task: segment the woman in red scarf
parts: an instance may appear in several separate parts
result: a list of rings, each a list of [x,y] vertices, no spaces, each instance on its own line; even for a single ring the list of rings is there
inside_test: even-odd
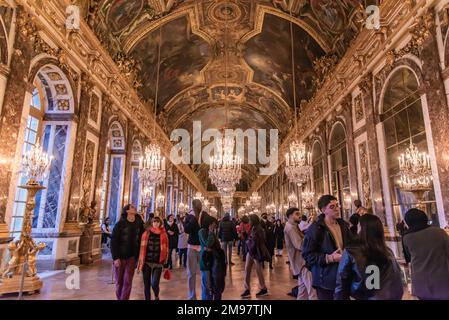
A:
[[[155,295],[155,300],[159,300],[159,284],[163,269],[167,263],[168,255],[168,237],[163,225],[162,221],[159,217],[155,217],[142,236],[139,259],[137,268],[138,272],[143,272],[144,287],[146,300],[151,300],[151,287]]]

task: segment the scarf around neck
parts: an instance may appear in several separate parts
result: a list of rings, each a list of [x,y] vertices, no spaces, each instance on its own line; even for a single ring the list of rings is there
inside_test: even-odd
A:
[[[168,257],[168,237],[164,227],[157,228],[149,227],[143,234],[142,236],[140,250],[138,265],[137,269],[142,272],[145,261],[148,242],[151,233],[160,235],[160,263],[165,264]]]

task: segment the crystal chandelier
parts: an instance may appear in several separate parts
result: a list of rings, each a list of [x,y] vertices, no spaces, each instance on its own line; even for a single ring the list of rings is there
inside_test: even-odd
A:
[[[34,184],[38,184],[37,181],[43,180],[53,158],[43,151],[38,141],[37,143],[30,148],[23,156],[22,161],[22,170],[24,174],[30,181],[29,183],[33,182]]]
[[[288,201],[289,205],[294,206],[296,206],[298,201],[296,194],[292,192],[288,197]]]
[[[145,149],[144,157],[141,157],[139,167],[139,176],[144,187],[151,187],[153,188],[160,184],[165,178],[166,174],[165,167],[165,158],[161,156],[161,152],[160,148],[157,144],[153,143],[148,146]],[[159,29],[158,58],[157,63],[157,74],[154,105],[153,134],[153,140],[157,139],[155,134],[156,126],[157,111],[158,99],[159,85],[161,53],[162,31],[162,26]]]
[[[164,180],[166,175],[165,164],[165,158],[161,156],[161,152],[159,146],[152,144],[145,148],[145,156],[140,158],[139,169],[139,177],[144,186],[144,187],[148,187],[153,188],[158,185]]]
[[[313,200],[314,200],[315,193],[312,191],[304,191],[301,193],[302,203],[302,204],[305,209],[309,209],[309,210],[314,208]]]
[[[204,198],[205,197],[203,197],[201,192],[196,192],[194,197],[192,198],[195,200],[200,200],[203,204]]]
[[[400,179],[399,183],[402,190],[407,191],[411,191],[430,190],[432,183],[432,171],[430,163],[430,158],[428,154],[424,152],[420,152],[416,145],[411,142],[409,148],[407,148],[405,154],[403,154],[398,158],[399,162]]]
[[[185,204],[181,202],[178,207],[178,212],[181,214],[183,214],[187,212],[189,208],[188,205]]]
[[[233,193],[235,190],[235,186],[240,180],[242,175],[241,170],[241,160],[239,156],[234,154],[234,143],[235,145],[234,137],[225,136],[224,138],[217,141],[216,149],[219,153],[211,157],[210,158],[210,166],[209,175],[212,182],[217,188],[220,194],[224,194],[228,195]]]
[[[164,206],[165,200],[165,196],[160,192],[159,192],[156,198],[156,204],[158,208],[160,208]]]
[[[276,212],[276,205],[273,203],[270,204],[266,206],[267,213],[271,213],[272,214]]]
[[[258,195],[258,192],[253,192],[250,198],[250,202],[253,207],[259,207],[261,202],[261,196]]]
[[[235,190],[235,186],[240,180],[242,176],[241,166],[242,160],[238,155],[234,155],[235,140],[233,135],[222,134],[224,135],[216,142],[216,154],[210,158],[210,167],[209,174],[211,181],[217,188],[219,193],[223,196],[232,196]],[[226,14],[225,27],[225,50],[224,54],[225,83],[224,106],[225,112],[225,125],[228,126],[228,54],[227,52],[228,46],[227,42],[228,38],[228,22]],[[224,134],[227,130],[223,130]],[[226,5],[226,10],[227,9],[227,2]]]
[[[206,199],[203,201],[203,205],[205,208],[209,208],[210,204],[208,199]]]
[[[308,182],[312,173],[313,169],[311,163],[311,154],[306,152],[304,144],[297,141],[294,141],[290,146],[290,152],[286,154],[285,158],[286,162],[285,167],[285,172],[288,178],[291,182],[295,183],[300,186]]]
[[[290,19],[290,29],[291,51],[292,82],[292,88],[295,125],[295,131],[296,139],[291,144],[288,152],[285,157],[286,163],[285,168],[285,172],[289,180],[290,181],[300,186],[306,183],[309,179],[313,169],[311,165],[311,154],[306,152],[304,144],[299,142],[298,139],[297,99],[296,94],[295,58],[293,30],[293,23]]]

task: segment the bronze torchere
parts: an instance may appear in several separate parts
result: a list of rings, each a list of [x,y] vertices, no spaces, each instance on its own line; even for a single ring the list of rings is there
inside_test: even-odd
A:
[[[36,257],[39,251],[43,250],[47,246],[43,243],[36,244],[31,235],[32,231],[32,221],[34,213],[35,203],[35,197],[38,191],[44,189],[36,180],[30,179],[26,185],[18,187],[27,190],[27,198],[23,224],[19,240],[11,242],[8,247],[11,257],[5,269],[1,274],[0,281],[0,294],[24,292],[32,293],[39,292],[42,287],[43,283],[37,275],[36,264]],[[28,268],[25,274],[24,268],[27,263]]]

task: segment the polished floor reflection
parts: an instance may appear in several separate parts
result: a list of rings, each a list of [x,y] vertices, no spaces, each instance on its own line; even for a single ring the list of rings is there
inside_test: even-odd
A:
[[[66,280],[70,276],[63,271],[47,273],[42,274],[44,286],[40,294],[29,296],[24,296],[24,300],[115,300],[115,288],[112,282],[112,262],[107,253],[104,259],[99,265],[89,266],[82,266],[80,269],[80,290],[69,290],[66,286]],[[295,286],[296,282],[292,277],[288,267],[286,255],[276,258],[274,264],[274,270],[269,270],[267,265],[264,271],[267,285],[269,292],[268,296],[256,299],[255,294],[259,289],[256,275],[253,271],[252,280],[252,288],[253,300],[295,300],[286,294]],[[172,279],[169,281],[161,279],[161,287],[160,300],[185,300],[187,296],[187,279],[186,270],[176,265],[172,273]],[[240,295],[243,291],[244,265],[240,257],[234,255],[233,261],[235,264],[228,273],[226,279],[226,288],[223,295],[223,300],[240,300]],[[131,295],[131,300],[144,300],[142,274],[134,276],[133,289]],[[198,275],[197,284],[197,293],[199,299],[201,296],[200,278]],[[5,296],[0,299],[16,299],[16,296]],[[412,299],[406,291],[403,299]]]

